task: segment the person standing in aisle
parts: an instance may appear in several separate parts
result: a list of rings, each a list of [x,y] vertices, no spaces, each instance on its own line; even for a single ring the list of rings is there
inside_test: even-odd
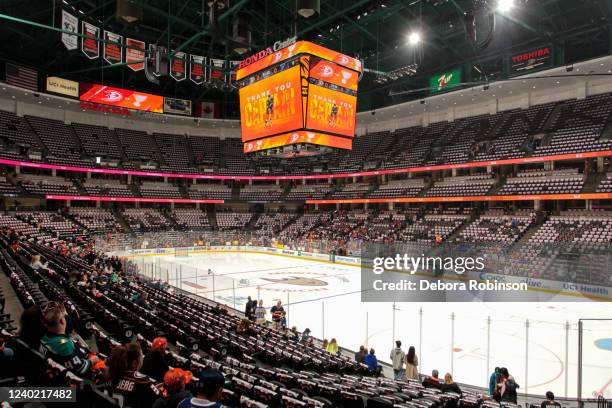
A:
[[[245,308],[245,315],[246,319],[251,320],[254,312],[251,296],[248,296]]]
[[[410,346],[408,352],[406,356],[406,365],[405,378],[410,379],[419,380],[418,365],[419,363],[416,354],[414,346]]]
[[[395,343],[396,347],[390,351],[390,360],[391,358],[394,374],[394,379],[397,380],[403,378],[404,373],[404,369],[403,369],[406,356],[401,347],[402,343],[398,339]]]
[[[256,324],[265,326],[266,324],[266,310],[264,306],[263,305],[263,300],[259,300],[258,306],[256,307],[255,312],[255,319]]]
[[[271,310],[273,326],[272,326],[274,330],[280,330],[282,327],[282,321],[285,315],[285,311],[280,300],[278,300],[277,304],[271,308]]]

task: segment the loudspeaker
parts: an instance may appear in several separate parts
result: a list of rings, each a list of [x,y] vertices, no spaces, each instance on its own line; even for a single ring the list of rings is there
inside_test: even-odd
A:
[[[116,20],[122,24],[131,26],[140,24],[143,18],[143,11],[142,7],[136,4],[131,0],[116,0]]]
[[[234,51],[239,54],[245,54],[248,50],[248,46],[251,42],[251,34],[250,19],[248,15],[243,13],[238,13],[234,15],[233,26],[233,39],[236,43],[234,46]]]
[[[297,13],[304,18],[308,18],[316,14],[318,15],[320,12],[320,0],[296,0],[296,5]]]

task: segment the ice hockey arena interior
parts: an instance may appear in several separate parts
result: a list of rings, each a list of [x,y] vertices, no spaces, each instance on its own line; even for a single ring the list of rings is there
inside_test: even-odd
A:
[[[0,5],[0,407],[189,408],[612,408],[612,0],[1,0]]]

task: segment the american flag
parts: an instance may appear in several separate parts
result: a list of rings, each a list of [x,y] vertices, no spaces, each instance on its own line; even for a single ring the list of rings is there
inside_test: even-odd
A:
[[[34,91],[38,91],[38,72],[32,69],[26,68],[9,63],[6,63],[6,81],[8,84],[27,89]]]

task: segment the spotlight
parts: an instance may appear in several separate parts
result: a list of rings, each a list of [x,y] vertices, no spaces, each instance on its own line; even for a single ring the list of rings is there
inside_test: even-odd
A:
[[[510,11],[514,6],[514,0],[498,0],[497,7],[497,11],[501,13],[506,13]]]
[[[308,18],[320,13],[320,0],[297,0],[297,13],[304,18]]]
[[[421,34],[418,32],[412,32],[408,37],[408,43],[413,46],[419,44],[421,40]]]

